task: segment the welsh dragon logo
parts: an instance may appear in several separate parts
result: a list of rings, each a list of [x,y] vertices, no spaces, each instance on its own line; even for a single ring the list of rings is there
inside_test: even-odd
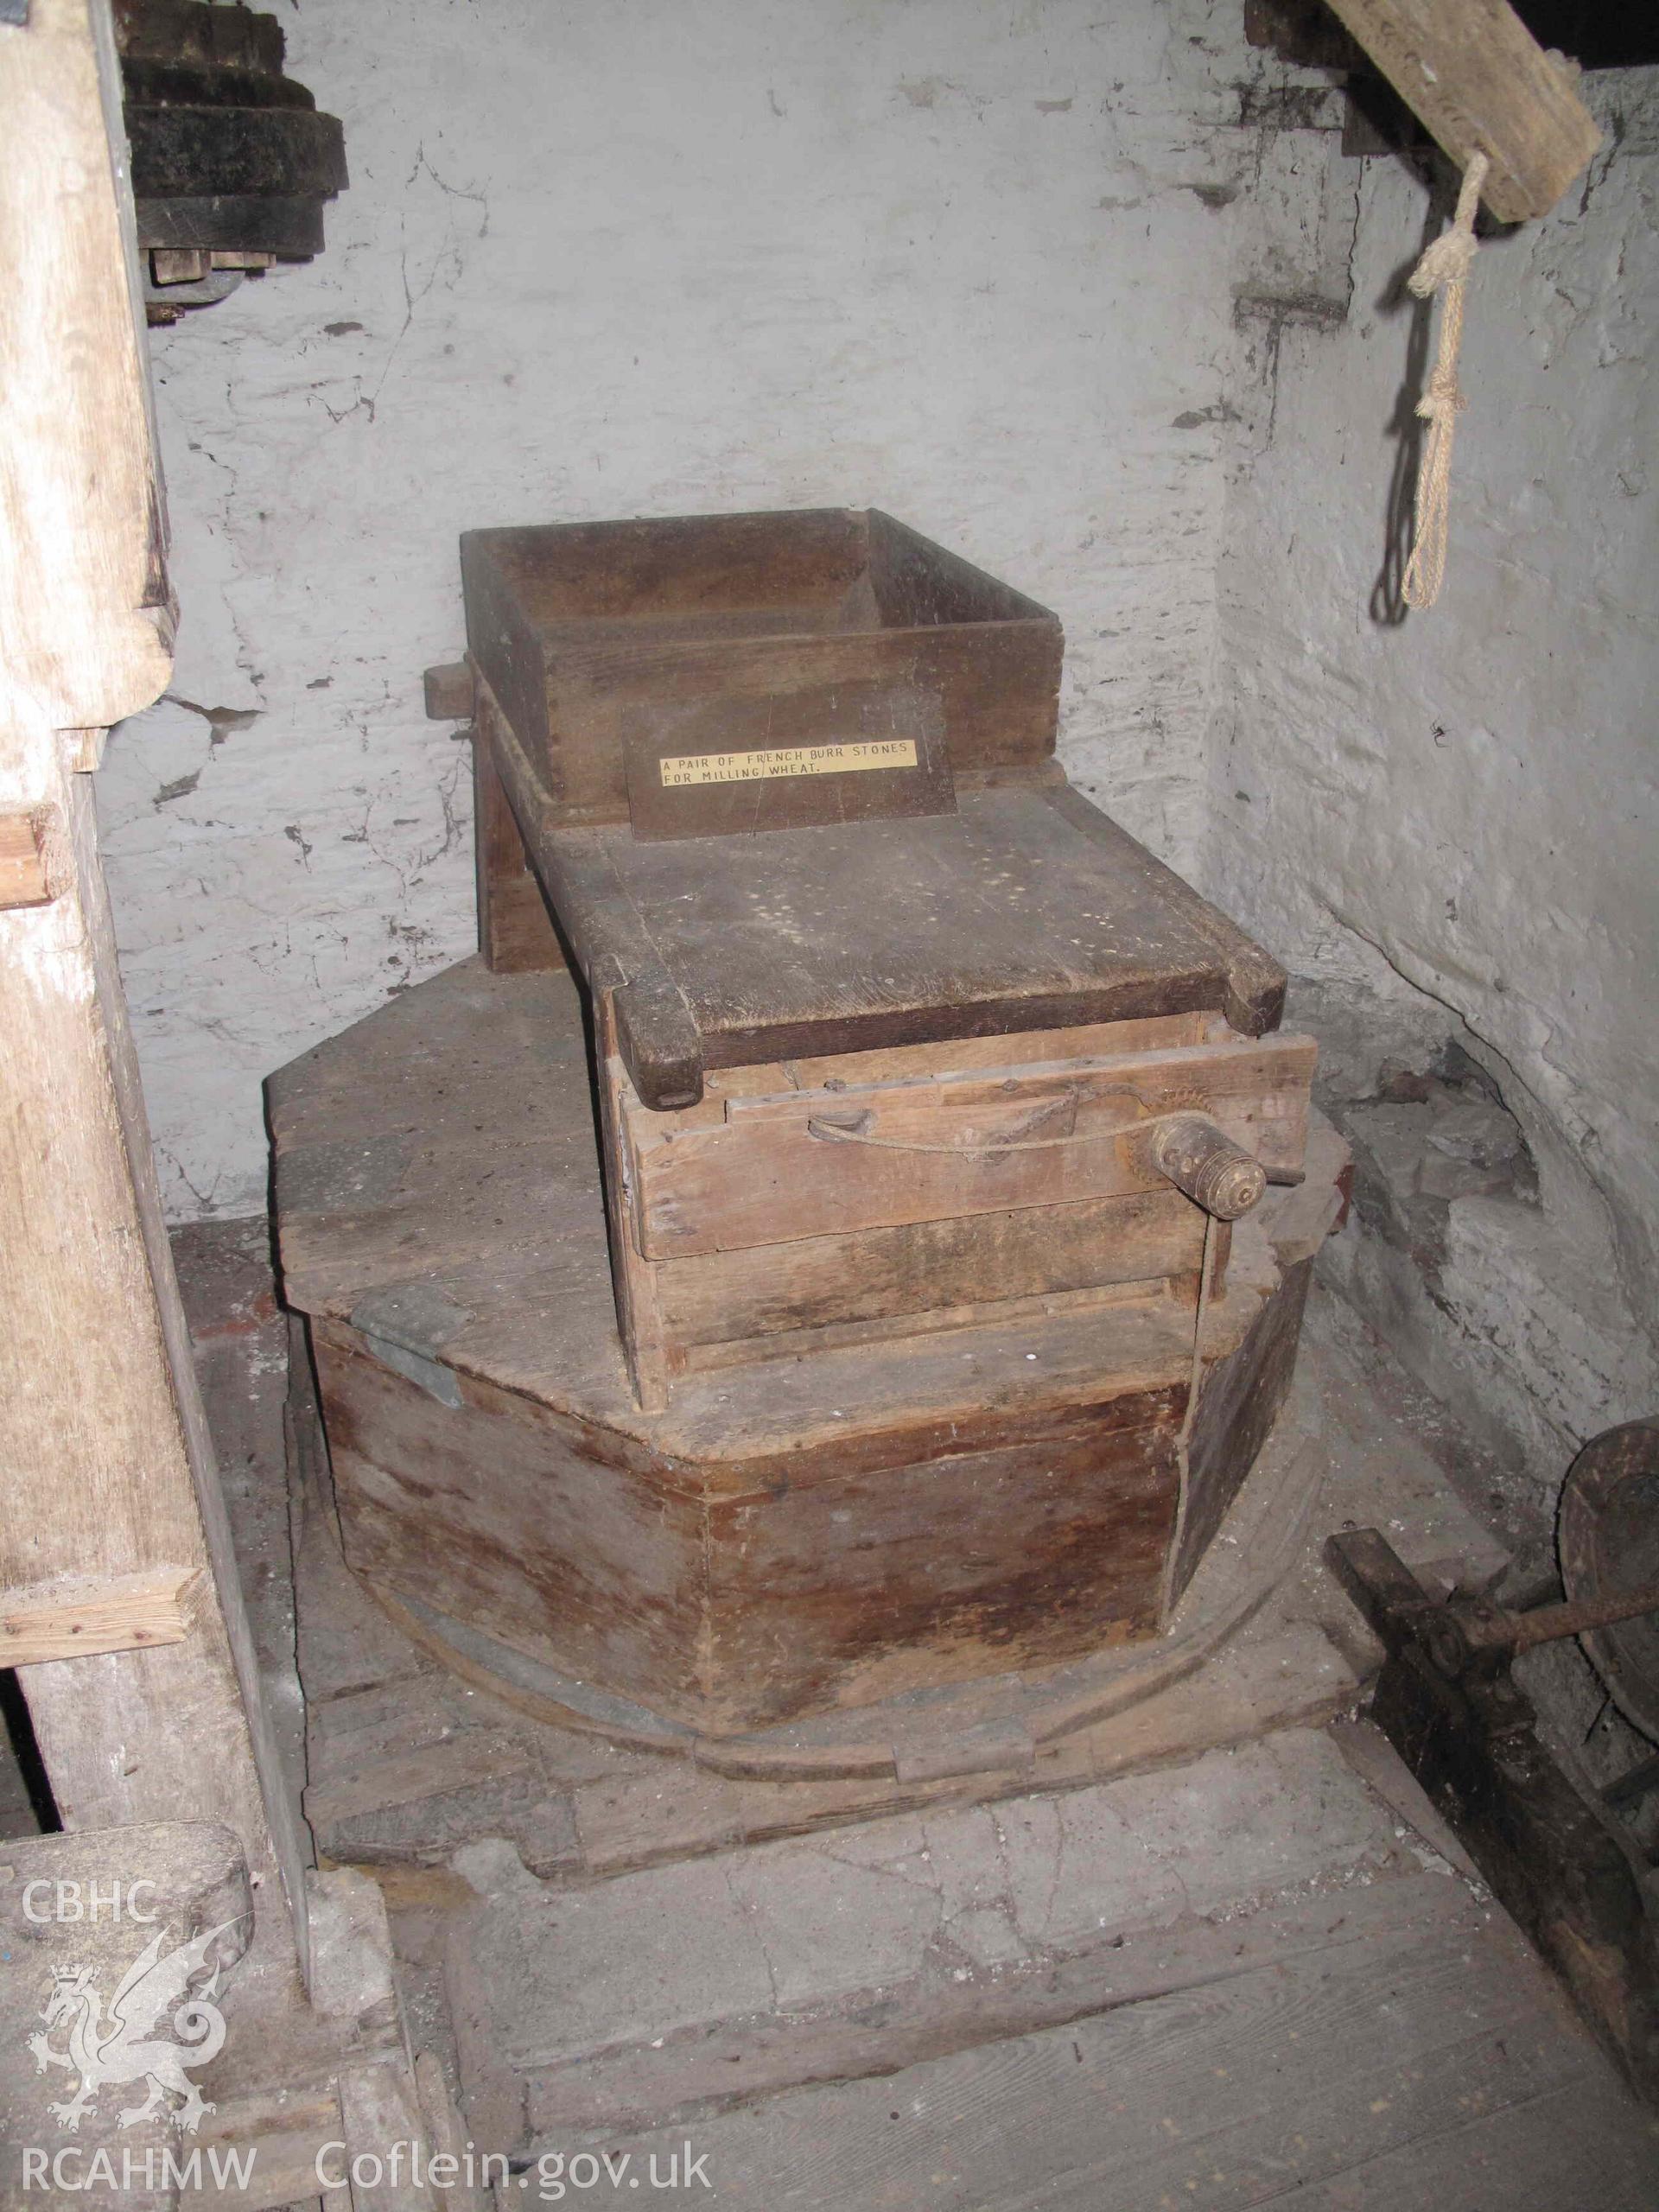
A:
[[[213,2108],[184,2070],[207,2065],[221,2050],[226,2032],[223,2014],[212,2000],[219,1987],[220,1967],[214,1960],[207,1983],[188,1996],[193,1977],[207,1967],[213,1947],[236,1923],[232,1920],[163,1955],[164,1932],[158,1932],[123,1977],[105,2012],[103,1998],[92,1983],[92,1968],[71,1966],[54,1970],[53,1990],[41,2015],[47,2027],[27,2038],[41,2074],[54,2064],[80,2075],[74,2095],[49,2107],[60,2127],[73,2133],[105,2086],[148,2082],[149,2092],[143,2102],[118,2114],[123,2128],[158,2115],[170,2118],[191,2133]],[[156,2032],[170,2009],[172,2041]],[[53,2033],[67,2028],[67,2050],[54,2047]]]

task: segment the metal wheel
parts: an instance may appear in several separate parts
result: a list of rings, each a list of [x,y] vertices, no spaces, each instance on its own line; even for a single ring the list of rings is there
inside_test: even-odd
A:
[[[1559,1552],[1567,1599],[1576,1603],[1659,1580],[1659,1417],[1651,1417],[1608,1429],[1586,1445],[1571,1465],[1563,1491],[1558,1531]],[[1659,1743],[1659,1616],[1649,1615],[1582,1634],[1580,1643],[1622,1715],[1650,1739]]]

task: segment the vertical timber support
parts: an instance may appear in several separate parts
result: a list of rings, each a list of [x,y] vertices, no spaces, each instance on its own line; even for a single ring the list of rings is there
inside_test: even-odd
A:
[[[524,843],[483,733],[475,729],[472,741],[474,773],[477,907],[480,951],[491,972],[517,973],[556,971],[567,966],[540,883],[531,868]]]
[[[17,1671],[65,1826],[218,1821],[239,1836],[255,1896],[254,1949],[270,1974],[291,1978],[307,1964],[302,1850],[265,1715],[219,1484],[165,1234],[98,853],[90,783],[107,727],[159,697],[172,671],[161,505],[108,0],[33,0],[25,23],[0,23],[0,112],[6,118],[6,190],[0,197],[0,811],[46,826],[36,896],[0,906],[0,1592],[92,1586],[166,1569],[186,1592],[184,1633],[175,1640],[29,1664]]]
[[[428,719],[468,722],[474,761],[475,864],[479,951],[492,973],[557,972],[568,966],[556,930],[493,757],[492,732],[496,709],[486,688],[479,685],[470,660],[429,666],[423,679]]]

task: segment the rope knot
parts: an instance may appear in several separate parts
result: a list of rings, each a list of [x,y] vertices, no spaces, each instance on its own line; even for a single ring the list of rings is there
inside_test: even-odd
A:
[[[1430,423],[1448,423],[1466,408],[1468,403],[1459,381],[1455,368],[1449,370],[1437,366],[1431,375],[1426,391],[1417,403],[1415,411],[1420,417]]]
[[[1478,247],[1472,229],[1455,226],[1428,245],[1408,281],[1409,289],[1417,296],[1425,298],[1449,285],[1465,282]]]

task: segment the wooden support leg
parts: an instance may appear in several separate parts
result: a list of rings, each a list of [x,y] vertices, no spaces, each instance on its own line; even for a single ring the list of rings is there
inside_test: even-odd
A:
[[[636,1249],[627,1198],[618,1180],[623,1154],[618,1123],[617,1087],[625,1079],[617,1051],[613,994],[607,991],[597,994],[594,1007],[594,1034],[601,1129],[601,1157],[613,1287],[620,1329],[637,1401],[644,1411],[660,1411],[668,1403],[669,1369],[656,1287],[656,1269]]]
[[[239,1837],[251,1873],[260,1955],[291,1968],[303,1936],[302,1851],[263,1705],[230,1536],[165,1233],[97,853],[91,791],[78,775],[60,786],[71,830],[69,877],[55,905],[0,916],[0,1033],[8,1038],[0,1128],[0,1191],[7,1227],[0,1243],[0,1459],[8,1470],[0,1526],[0,1586],[38,1589],[70,1576],[109,1581],[161,1571],[189,1579],[175,1638],[20,1667],[17,1674],[64,1825],[82,1829],[166,1820],[222,1821]]]
[[[567,965],[539,884],[528,861],[525,846],[484,736],[475,730],[474,736],[477,901],[480,953],[491,971],[513,973],[563,969]]]

